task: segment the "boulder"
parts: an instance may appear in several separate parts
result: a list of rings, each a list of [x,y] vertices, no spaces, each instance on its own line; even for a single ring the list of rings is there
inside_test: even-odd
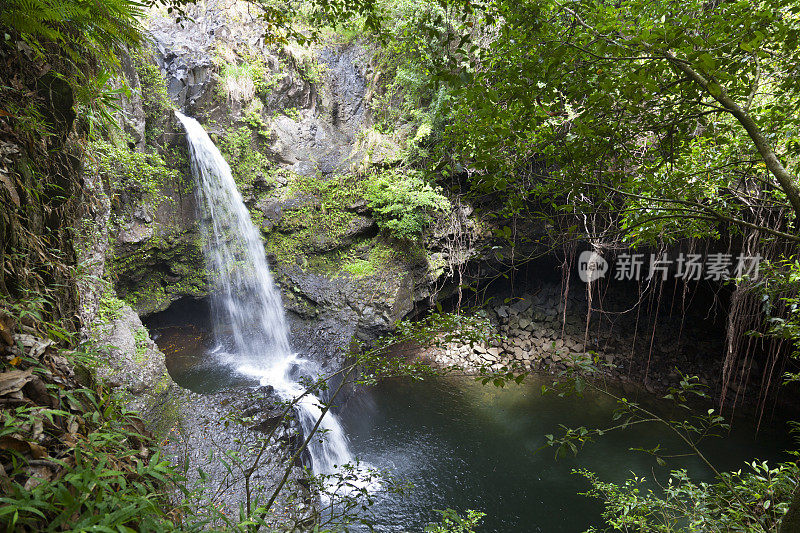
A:
[[[523,296],[522,298],[513,303],[510,307],[512,310],[518,314],[522,314],[530,308],[531,304],[530,296]]]

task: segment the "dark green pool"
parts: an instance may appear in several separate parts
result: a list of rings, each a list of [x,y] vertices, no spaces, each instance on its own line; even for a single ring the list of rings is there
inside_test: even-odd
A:
[[[469,377],[450,376],[418,382],[395,378],[349,398],[340,414],[354,455],[361,460],[411,482],[415,486],[403,496],[378,497],[370,512],[379,532],[403,532],[420,531],[437,516],[433,509],[480,510],[487,514],[479,532],[578,532],[600,523],[601,504],[577,494],[588,489],[587,481],[571,471],[576,468],[589,468],[605,480],[622,481],[633,474],[664,480],[669,469],[658,466],[653,458],[628,448],[676,445],[676,438],[663,427],[651,426],[609,435],[586,447],[577,457],[555,461],[552,449],[541,450],[547,433],[558,433],[559,426],[590,426],[609,422],[616,404],[604,397],[590,394],[582,398],[561,398],[539,394],[543,378],[530,378],[525,384],[502,389],[478,383]],[[216,362],[205,334],[195,327],[160,328],[158,342],[167,355],[167,365],[174,381],[197,392],[207,393],[229,387],[250,387],[253,383]],[[762,429],[756,438],[751,419],[741,419],[734,432],[722,439],[706,443],[704,450],[720,469],[738,469],[754,457],[776,460],[788,458],[782,451],[794,447],[782,423],[773,423],[773,429]],[[693,475],[710,481],[709,471],[696,459],[686,459],[669,466],[689,468]]]
[[[545,442],[545,434],[558,432],[559,423],[569,426],[590,425],[609,421],[614,403],[594,394],[581,399],[540,396],[541,381],[503,389],[482,385],[467,377],[449,377],[420,382],[398,379],[385,382],[371,391],[349,401],[342,415],[354,454],[363,461],[388,470],[414,484],[406,496],[379,497],[371,511],[380,532],[420,531],[436,516],[432,509],[480,510],[486,513],[480,532],[577,532],[600,523],[601,504],[577,494],[589,488],[586,480],[570,471],[576,468],[589,468],[605,480],[622,481],[633,472],[640,476],[663,479],[668,470],[657,466],[655,458],[628,450],[632,447],[676,444],[674,438],[663,427],[642,427],[623,433],[605,435],[599,442],[589,445],[577,457],[555,461],[552,450],[537,451]],[[703,450],[716,460],[718,468],[739,468],[755,456],[780,460],[791,444],[784,431],[762,431],[757,437],[742,424],[742,429],[705,446]],[[671,466],[688,468],[699,478],[711,479],[707,471],[697,459],[686,459]]]

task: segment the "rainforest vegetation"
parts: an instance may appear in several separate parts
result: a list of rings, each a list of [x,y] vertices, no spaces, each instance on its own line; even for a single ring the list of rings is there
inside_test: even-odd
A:
[[[800,448],[787,451],[792,460],[774,463],[754,457],[738,472],[719,469],[700,443],[726,433],[740,410],[753,428],[767,426],[775,404],[797,413],[800,351],[800,4],[787,0],[540,0],[253,0],[193,3],[187,0],[3,0],[0,7],[0,521],[7,531],[159,531],[164,530],[347,531],[373,500],[356,467],[339,476],[350,489],[335,504],[312,495],[325,491],[327,479],[298,479],[297,468],[336,397],[399,375],[424,380],[454,371],[455,365],[437,366],[399,356],[395,346],[435,348],[451,343],[502,350],[499,327],[514,298],[490,321],[493,288],[521,283],[538,264],[556,264],[565,288],[575,281],[578,256],[612,265],[606,278],[589,278],[586,338],[610,279],[627,260],[634,315],[686,300],[708,289],[723,335],[715,376],[693,376],[678,365],[671,381],[654,391],[675,409],[662,412],[608,387],[604,377],[614,361],[584,347],[555,360],[541,393],[565,396],[598,394],[618,405],[612,419],[589,426],[553,428],[541,453],[569,457],[611,434],[659,424],[714,474],[714,481],[699,481],[677,466],[656,489],[637,476],[618,484],[579,468],[586,496],[602,503],[600,531],[800,531]],[[138,317],[163,311],[182,298],[206,298],[209,282],[194,214],[190,158],[172,112],[196,109],[226,161],[261,238],[287,309],[312,325],[383,292],[391,292],[390,305],[354,315],[339,366],[303,385],[326,398],[312,433],[289,436],[296,399],[282,404],[266,434],[219,452],[219,471],[242,480],[246,498],[232,510],[210,505],[218,489],[203,470],[193,474],[163,446],[190,404],[131,403],[131,385],[107,369],[125,348],[109,341],[110,332],[129,320],[132,368],[146,368],[158,350]],[[178,33],[215,9],[230,20],[250,17],[261,32],[244,45],[216,27],[216,47],[202,66],[216,85],[194,98],[170,85],[172,79],[205,80],[196,65],[171,68],[182,47],[154,39],[153,20]],[[313,119],[320,122],[288,139],[348,144],[336,168],[307,173],[285,152],[284,132]],[[508,388],[534,378],[532,366],[498,359],[471,369],[484,387]],[[481,532],[482,509],[445,509],[428,532]],[[370,64],[357,83],[329,82],[339,63],[324,54],[357,48],[356,63]],[[274,486],[258,487],[255,474],[278,440],[288,447]],[[141,389],[163,399],[175,385],[163,371]],[[306,287],[320,278],[348,297],[347,304]],[[225,426],[257,427],[252,413],[242,412],[224,421]],[[718,268],[686,277],[689,256]],[[670,469],[673,452],[649,448],[642,451]],[[339,93],[357,85],[363,93],[355,106]],[[653,336],[639,385],[649,385]],[[131,134],[135,108],[141,110],[141,139]],[[567,287],[555,330],[566,328]],[[406,307],[396,303],[406,293],[425,293]],[[402,497],[402,479],[383,485]]]

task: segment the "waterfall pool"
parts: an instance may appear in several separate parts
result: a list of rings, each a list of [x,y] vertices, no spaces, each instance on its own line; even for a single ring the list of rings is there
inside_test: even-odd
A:
[[[479,383],[469,376],[449,376],[425,380],[391,379],[350,396],[339,415],[350,443],[351,453],[360,460],[414,485],[401,496],[377,494],[369,513],[378,532],[403,532],[420,531],[438,516],[433,509],[479,510],[486,513],[479,533],[536,532],[580,532],[593,525],[600,526],[602,506],[598,502],[580,495],[589,488],[588,482],[571,470],[579,467],[596,472],[604,480],[620,482],[634,474],[663,481],[669,468],[659,467],[653,458],[629,448],[676,445],[675,438],[664,427],[648,426],[608,435],[585,447],[578,456],[555,460],[553,449],[543,448],[547,434],[558,434],[560,423],[570,427],[608,423],[615,406],[610,399],[594,394],[572,399],[540,394],[541,385],[549,381],[547,376],[533,376],[521,385],[510,385],[502,389]],[[179,385],[206,394],[225,388],[248,387],[258,384],[245,376],[231,373],[229,367],[217,365],[204,347],[201,330],[192,326],[159,328],[158,342],[167,355],[167,364],[173,378]],[[759,458],[775,461],[789,459],[784,450],[793,448],[791,439],[778,421],[755,436],[752,418],[744,418],[735,422],[734,431],[723,440],[708,441],[703,448],[721,469],[743,469],[746,461]],[[712,480],[709,472],[695,457],[669,463],[668,467],[686,468],[699,480]],[[649,396],[638,399],[652,406],[658,401]]]
[[[438,516],[433,509],[478,510],[487,513],[478,532],[578,532],[601,524],[601,503],[578,494],[590,488],[586,480],[571,470],[582,467],[597,473],[602,480],[620,482],[634,474],[663,481],[670,468],[659,467],[653,457],[628,450],[632,447],[677,446],[676,438],[663,426],[640,426],[625,432],[608,434],[583,449],[577,456],[554,460],[554,449],[540,449],[545,443],[547,434],[558,434],[560,425],[593,427],[610,421],[615,402],[593,393],[581,398],[560,398],[540,393],[547,377],[531,377],[529,382],[501,389],[476,382],[473,378],[452,376],[417,382],[406,379],[392,379],[350,400],[341,415],[354,455],[415,485],[402,496],[379,496],[370,511],[376,522],[376,531],[392,532],[420,531]],[[716,468],[737,470],[756,457],[775,461],[789,458],[783,451],[793,444],[785,431],[766,429],[755,435],[751,420],[742,420],[729,436],[704,443],[703,452],[714,459]],[[699,480],[712,480],[709,470],[694,456],[667,464],[672,468],[686,468]],[[650,405],[655,399],[645,398]]]

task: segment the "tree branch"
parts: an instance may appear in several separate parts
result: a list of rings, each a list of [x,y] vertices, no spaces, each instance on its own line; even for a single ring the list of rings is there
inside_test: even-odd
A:
[[[674,67],[685,74],[695,83],[708,93],[728,111],[743,126],[765,163],[768,169],[775,177],[790,203],[794,212],[796,219],[800,219],[800,189],[797,184],[796,178],[789,173],[778,158],[775,152],[751,115],[738,105],[733,99],[729,97],[726,90],[721,85],[714,83],[712,89],[712,83],[685,61],[679,59],[670,51],[665,51],[664,55]]]

